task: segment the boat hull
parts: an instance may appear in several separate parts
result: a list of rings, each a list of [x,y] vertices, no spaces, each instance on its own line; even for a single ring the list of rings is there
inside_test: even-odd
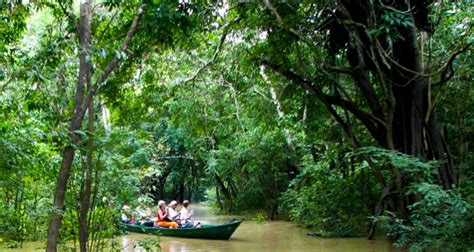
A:
[[[149,227],[138,225],[125,224],[125,230],[131,232],[167,236],[187,238],[211,239],[224,240],[228,240],[241,223],[241,221],[232,221],[232,222],[220,225],[202,224],[200,228],[169,228],[153,227]]]

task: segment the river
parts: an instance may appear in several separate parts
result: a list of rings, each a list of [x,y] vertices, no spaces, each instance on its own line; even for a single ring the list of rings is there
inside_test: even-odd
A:
[[[271,221],[263,223],[259,223],[251,220],[244,220],[240,226],[235,232],[230,240],[226,241],[191,239],[168,237],[160,237],[162,250],[172,252],[197,251],[238,251],[242,252],[263,251],[312,251],[316,252],[321,251],[330,252],[353,251],[371,251],[375,252],[394,251],[404,251],[404,250],[393,247],[387,239],[379,238],[371,242],[365,238],[326,238],[306,236],[310,231],[300,227],[293,223],[285,221]],[[199,220],[203,223],[220,223],[236,217],[237,216],[225,216],[213,214],[210,208],[202,206],[196,206],[195,211],[195,219]],[[123,251],[132,252],[145,250],[138,248],[134,248],[135,242],[144,239],[156,239],[156,237],[151,235],[137,234],[130,234],[117,237],[117,241],[121,246]],[[25,242],[23,249],[9,249],[4,251],[9,252],[17,252],[21,251],[30,252],[36,251],[42,247],[44,248],[44,243],[34,242]]]

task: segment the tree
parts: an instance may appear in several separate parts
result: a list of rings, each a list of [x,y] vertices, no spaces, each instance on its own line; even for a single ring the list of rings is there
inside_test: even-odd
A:
[[[255,46],[254,55],[256,64],[267,66],[310,93],[315,99],[324,104],[327,110],[339,124],[352,144],[357,149],[367,144],[375,144],[383,148],[395,150],[427,160],[442,160],[437,169],[436,181],[446,189],[450,189],[458,183],[451,154],[443,132],[437,121],[434,111],[435,105],[432,94],[434,89],[442,89],[454,74],[453,63],[457,56],[466,51],[472,45],[462,38],[453,46],[451,55],[447,58],[431,59],[435,55],[429,54],[429,62],[424,55],[426,40],[436,32],[436,21],[430,20],[429,12],[437,7],[426,2],[414,1],[402,1],[386,3],[385,1],[321,1],[313,3],[276,3],[266,0],[264,4],[248,3],[235,10],[246,20],[248,25],[268,34],[263,42]],[[389,170],[391,175],[387,177],[382,174],[382,170],[367,157],[366,160],[386,193],[382,194],[382,201],[401,216],[407,216],[407,205],[414,200],[405,195],[406,188],[415,178],[410,178],[404,171],[392,166]],[[259,10],[265,13],[256,20],[253,10]],[[359,134],[369,133],[372,139],[367,142]],[[365,127],[362,132],[356,128],[353,119]]]
[[[152,1],[68,1],[0,4],[0,34],[5,38],[0,44],[0,198],[1,240],[19,248],[24,240],[45,237],[45,227],[50,221],[48,251],[74,246],[84,251],[105,249],[107,239],[116,233],[115,219],[122,204],[135,205],[145,201],[189,198],[214,201],[223,212],[258,212],[258,219],[278,217],[279,212],[286,212],[291,220],[310,227],[318,235],[352,236],[375,230],[374,220],[388,220],[387,234],[399,244],[412,244],[427,248],[441,246],[466,249],[472,242],[467,238],[458,243],[451,237],[468,237],[470,230],[473,188],[472,156],[469,146],[472,135],[472,34],[472,3],[438,1],[276,1],[224,2],[156,0]],[[49,193],[56,186],[53,212]],[[57,240],[74,240],[60,246]]]
[[[71,120],[70,131],[71,144],[78,145],[81,140],[79,133],[86,109],[91,107],[93,97],[99,86],[103,83],[121,60],[117,56],[112,58],[107,66],[100,75],[93,87],[91,85],[85,98],[85,87],[91,77],[91,68],[90,59],[88,59],[88,52],[90,49],[91,27],[91,3],[88,1],[82,1],[80,9],[80,25],[79,29],[80,49],[80,62],[78,80],[74,102],[73,115]],[[48,230],[48,234],[47,251],[57,251],[57,242],[61,221],[61,213],[64,209],[64,202],[66,190],[75,151],[73,145],[69,145],[64,149],[61,167],[59,172],[51,220]],[[135,33],[143,12],[143,7],[140,6],[127,34],[123,43],[119,49],[122,52],[126,51]],[[81,243],[81,252],[86,250],[86,241],[82,236]]]
[[[80,9],[80,23],[76,29],[80,43],[80,63],[73,110],[70,127],[70,134],[71,143],[64,148],[62,165],[59,172],[51,220],[48,231],[47,251],[56,251],[57,243],[61,221],[61,213],[64,209],[64,200],[75,152],[75,147],[81,144],[81,128],[85,113],[88,108],[92,108],[92,101],[101,86],[105,84],[109,77],[117,67],[122,73],[130,64],[122,63],[126,59],[131,63],[158,43],[165,45],[171,42],[174,35],[187,31],[188,18],[194,16],[192,9],[194,8],[193,4],[173,2],[155,2],[148,4],[126,3],[119,5],[112,3],[107,3],[104,7],[116,8],[115,16],[121,14],[117,25],[113,25],[114,18],[101,24],[92,24],[92,1],[82,1]],[[121,44],[116,48],[111,49],[115,51],[109,58],[104,48],[100,49],[92,47],[91,43],[93,35],[97,36],[97,46],[102,46],[106,48],[111,45],[117,45],[116,37],[123,37]],[[77,19],[68,8],[59,3],[59,5],[74,27]],[[81,250],[85,250],[87,234],[84,229],[81,233]],[[137,39],[141,44],[131,47],[131,41],[140,30],[143,34]],[[87,214],[87,208],[81,215],[81,228],[88,228],[84,223]],[[92,65],[103,66],[103,70],[97,73],[92,71]],[[98,52],[105,55],[106,61],[102,60],[91,52]],[[179,28],[171,28],[166,25],[178,24]],[[145,13],[146,22],[142,25],[141,20]],[[85,196],[83,206],[87,207],[87,196]],[[92,79],[93,82],[86,91],[86,86]],[[93,30],[94,25],[99,25],[99,30]],[[159,23],[157,27],[149,26],[157,22]],[[128,27],[125,33],[122,28]],[[123,81],[116,78],[113,81]],[[132,78],[128,74],[125,78]],[[97,63],[92,63],[95,58]],[[108,45],[106,39],[110,40]],[[96,7],[102,4],[95,4]],[[90,117],[94,117],[91,112]],[[161,36],[157,37],[158,32]]]

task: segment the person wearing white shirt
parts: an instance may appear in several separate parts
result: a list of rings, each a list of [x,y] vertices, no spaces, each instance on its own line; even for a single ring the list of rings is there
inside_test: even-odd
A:
[[[169,218],[173,221],[175,221],[180,219],[179,215],[181,214],[176,211],[177,203],[177,202],[173,200],[173,202],[172,200],[168,206],[168,208]]]
[[[192,209],[191,211],[188,210],[189,202],[190,201],[186,200],[184,201],[183,202],[183,206],[180,211],[180,218],[182,221],[186,221],[190,220],[193,214],[193,213]]]
[[[154,220],[152,220],[152,213],[150,208],[149,207],[145,207],[140,205],[135,210],[137,217],[137,218],[136,222],[142,225],[150,227],[153,227]]]
[[[199,227],[200,222],[197,222],[196,226],[192,220],[191,222],[191,218],[193,214],[193,210],[190,210],[189,207],[189,202],[188,200],[184,200],[182,209],[180,211],[181,227]]]
[[[122,207],[121,216],[121,221],[124,223],[129,224],[131,221],[132,220],[128,217],[131,215],[130,211],[130,207],[126,204]]]

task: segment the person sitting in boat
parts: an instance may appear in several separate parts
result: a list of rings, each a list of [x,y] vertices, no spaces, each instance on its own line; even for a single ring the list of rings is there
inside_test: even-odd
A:
[[[148,207],[144,207],[143,205],[139,205],[135,210],[137,217],[135,224],[140,225],[142,225],[152,227],[154,226],[154,221],[152,220],[152,216],[151,209]]]
[[[171,228],[177,228],[179,225],[175,222],[170,219],[169,214],[166,207],[166,202],[162,200],[160,200],[158,204],[159,208],[157,217],[157,221],[155,222],[155,226]]]
[[[130,224],[132,219],[128,216],[131,216],[130,209],[130,207],[126,204],[124,204],[121,210],[121,222],[125,223],[126,224]]]
[[[183,206],[180,211],[180,218],[181,222],[180,223],[181,227],[187,228],[188,227],[200,227],[200,222],[196,222],[196,225],[191,219],[193,215],[193,210],[190,209],[188,200],[184,200],[182,204],[183,204]]]
[[[176,222],[179,223],[180,217],[178,216],[181,214],[176,211],[177,204],[177,201],[173,200],[173,202],[172,200],[168,206],[168,209],[169,217],[171,220]]]

